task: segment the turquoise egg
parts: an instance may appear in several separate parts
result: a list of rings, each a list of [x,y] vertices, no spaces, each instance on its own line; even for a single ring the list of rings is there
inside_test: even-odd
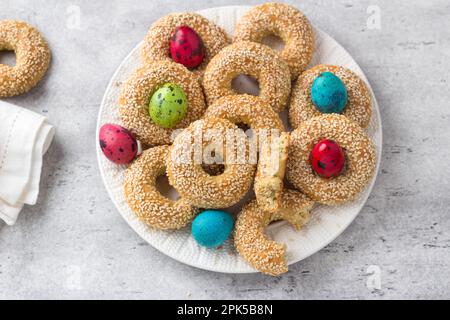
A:
[[[214,248],[220,245],[227,240],[233,228],[234,221],[231,215],[225,211],[215,210],[206,210],[197,215],[193,221],[191,230],[194,238],[198,244],[210,248]]]
[[[149,105],[149,114],[154,123],[163,128],[173,128],[186,117],[187,111],[187,98],[181,87],[174,83],[166,83],[156,90],[151,97]]]
[[[323,72],[314,80],[311,89],[311,98],[313,103],[317,109],[322,113],[336,113],[341,114],[346,106],[348,99],[348,93],[346,88],[344,84],[341,79],[334,74],[330,72]]]

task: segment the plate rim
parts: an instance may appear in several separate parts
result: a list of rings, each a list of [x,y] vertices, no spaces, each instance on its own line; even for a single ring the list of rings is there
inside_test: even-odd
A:
[[[106,177],[101,162],[101,157],[102,153],[98,141],[101,119],[101,115],[107,99],[107,94],[109,90],[113,85],[123,65],[130,57],[142,44],[145,40],[142,40],[124,57],[115,70],[108,83],[101,101],[100,107],[97,114],[95,142],[97,157],[97,162],[102,180],[109,197],[120,215],[132,229],[137,234],[154,248],[163,254],[181,263],[203,270],[227,274],[248,274],[259,273],[257,269],[251,270],[230,270],[219,267],[217,268],[206,266],[202,266],[196,265],[192,262],[179,257],[165,251],[149,242],[142,231],[137,228],[133,225],[131,220],[127,219],[122,213],[120,208],[113,194],[111,189],[107,187]],[[376,115],[379,120],[378,125],[380,148],[376,164],[374,176],[370,184],[366,187],[367,193],[362,199],[363,203],[361,207],[347,223],[343,224],[339,232],[334,235],[329,241],[325,241],[306,256],[295,261],[291,261],[288,265],[292,265],[308,258],[320,251],[325,247],[336,240],[354,221],[364,207],[373,190],[375,184],[378,178],[382,160],[381,157],[383,146],[383,128],[381,115],[377,99],[368,79],[363,70],[349,52],[336,40],[323,30],[313,25],[315,29],[325,34],[339,45],[346,54],[350,56],[362,73],[366,82],[371,95],[373,98],[373,104],[375,107],[371,109],[375,111]],[[225,6],[213,7],[195,11],[201,14],[206,10],[210,10],[229,9],[238,7],[241,8],[251,8],[254,6],[241,5],[231,5]]]

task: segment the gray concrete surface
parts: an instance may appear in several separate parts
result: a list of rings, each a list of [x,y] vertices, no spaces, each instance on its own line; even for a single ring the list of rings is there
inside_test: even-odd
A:
[[[116,211],[103,186],[96,161],[95,146],[95,123],[100,102],[108,82],[119,63],[144,36],[150,23],[164,14],[178,10],[194,10],[223,5],[241,4],[241,1],[202,0],[198,1],[50,1],[0,0],[0,18],[24,19],[37,26],[50,42],[54,57],[50,72],[44,81],[28,94],[8,100],[45,115],[58,129],[56,138],[45,159],[38,205],[25,208],[14,228],[0,222],[0,298],[182,298],[258,298],[291,299],[338,298],[386,299],[391,298],[450,298],[450,162],[450,86],[450,3],[446,0],[427,1],[353,0],[331,1],[289,1],[303,10],[313,22],[343,44],[359,63],[370,80],[380,105],[384,128],[384,147],[382,168],[370,200],[355,221],[337,240],[315,255],[291,267],[289,274],[274,279],[261,275],[230,275],[207,272],[178,263],[149,246],[134,233]],[[379,8],[381,22],[379,30],[372,22]],[[253,5],[262,1],[248,1]]]

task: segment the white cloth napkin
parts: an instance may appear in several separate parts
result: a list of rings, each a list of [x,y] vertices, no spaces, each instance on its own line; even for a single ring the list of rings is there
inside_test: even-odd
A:
[[[37,201],[42,164],[42,158],[50,145],[55,133],[55,129],[52,125],[48,124],[45,117],[36,113],[9,103],[0,100],[0,218],[4,220],[8,225],[13,225],[16,221],[19,214],[24,204],[34,205]]]

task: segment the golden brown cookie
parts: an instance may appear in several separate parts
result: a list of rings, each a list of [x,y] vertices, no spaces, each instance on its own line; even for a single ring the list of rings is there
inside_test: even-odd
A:
[[[273,213],[262,210],[258,205],[256,200],[253,200],[244,207],[238,216],[235,227],[234,240],[236,248],[239,253],[248,263],[261,272],[275,276],[279,275],[288,271],[288,268],[285,255],[286,251],[286,245],[274,241],[267,238],[264,231],[270,222],[278,220],[285,220],[299,229],[309,221],[310,211],[314,207],[314,202],[306,196],[300,192],[293,190],[286,189],[283,193],[281,209]]]
[[[306,69],[312,58],[314,50],[314,39],[312,27],[305,15],[297,9],[289,5],[280,3],[267,3],[257,6],[248,11],[237,23],[234,36],[234,41],[251,41],[261,43],[265,37],[274,35],[280,37],[284,43],[284,48],[280,51],[276,53],[286,62],[289,67],[292,79],[294,80]]]
[[[0,97],[9,97],[21,94],[26,92],[33,88],[44,76],[49,66],[51,58],[50,50],[47,43],[39,31],[25,22],[12,20],[0,20],[0,51],[7,50],[14,51],[16,56],[16,66],[11,66],[0,64]]]
[[[184,66],[171,62],[161,61],[156,63],[147,65],[137,70],[126,82],[123,86],[119,100],[119,109],[122,121],[125,127],[131,131],[145,146],[152,146],[172,143],[172,134],[175,130],[185,128],[192,122],[202,117],[206,109],[203,93],[200,84]],[[164,128],[153,122],[149,114],[149,103],[153,93],[162,85],[166,83],[174,83],[181,87],[187,98],[187,113],[185,118],[173,128]]]
[[[267,46],[257,43],[246,41],[234,43],[226,47],[213,57],[206,69],[203,79],[203,85],[208,104],[212,104],[218,99],[225,96],[237,94],[232,87],[232,80],[239,75],[248,75],[254,77],[259,83],[260,92],[259,97],[266,101],[273,109],[276,113],[282,111],[285,107],[290,93],[291,83],[289,69],[285,62],[279,58],[277,54]]]
[[[204,59],[201,65],[191,71],[200,76],[203,74],[204,70],[210,61],[219,51],[231,42],[225,32],[219,27],[204,17],[199,14],[193,13],[172,13],[161,18],[152,24],[145,38],[141,52],[142,60],[146,63],[150,64],[160,60],[173,62],[169,55],[169,41],[174,30],[180,26],[187,26],[193,29],[199,36],[203,42],[206,50]]]
[[[151,227],[158,229],[178,229],[183,227],[193,219],[197,211],[187,200],[182,197],[176,200],[169,199],[161,194],[156,187],[156,181],[158,177],[166,173],[166,160],[169,154],[170,146],[158,146],[144,151],[137,160],[132,163],[125,173],[124,193],[127,203],[139,219]]]
[[[324,72],[331,72],[340,78],[346,87],[348,95],[348,100],[346,105],[342,114],[358,124],[365,129],[368,125],[371,117],[372,109],[371,95],[364,81],[350,70],[341,66],[325,65],[318,65],[301,74],[293,88],[289,109],[289,120],[293,128],[297,128],[305,121],[322,114],[313,104],[311,98],[311,88],[314,81],[318,76]]]
[[[178,135],[175,139],[167,163],[169,181],[182,197],[186,198],[192,205],[203,208],[223,208],[231,206],[240,201],[249,189],[253,181],[255,165],[248,163],[248,138],[237,126],[227,120],[219,118],[209,118],[196,121]],[[218,175],[209,175],[201,165],[224,164],[224,172]],[[239,137],[235,138],[236,133]]]
[[[375,149],[367,135],[360,126],[343,115],[330,114],[315,117],[303,123],[291,133],[291,137],[286,175],[289,182],[296,188],[302,191],[312,199],[323,204],[336,205],[354,199],[368,184],[373,176],[376,164]],[[314,145],[322,139],[330,139],[336,142],[344,151],[346,159],[346,166],[341,174],[332,178],[323,178],[317,175],[313,170],[310,163],[310,154]]]

